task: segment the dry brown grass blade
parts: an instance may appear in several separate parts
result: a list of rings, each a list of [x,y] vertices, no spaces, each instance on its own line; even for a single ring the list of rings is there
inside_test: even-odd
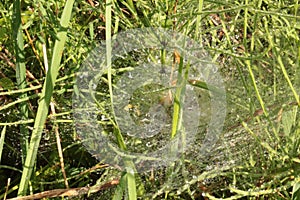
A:
[[[110,188],[119,184],[119,179],[115,179],[113,180],[108,182],[100,186],[85,187],[66,189],[59,189],[51,190],[31,195],[18,197],[9,199],[7,200],[29,200],[46,198],[61,197],[71,197],[78,196],[90,193],[94,193]]]
[[[66,188],[69,188],[69,184],[68,183],[66,174],[64,166],[64,162],[63,153],[61,145],[61,142],[59,134],[58,126],[55,122],[55,127],[54,129],[56,138],[57,148],[60,160],[61,169],[64,179],[64,181]],[[52,114],[54,115],[56,114],[55,107],[53,102],[50,102],[50,106]]]

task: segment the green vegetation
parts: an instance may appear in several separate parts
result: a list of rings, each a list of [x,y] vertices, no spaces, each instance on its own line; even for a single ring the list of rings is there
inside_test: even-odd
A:
[[[125,0],[120,1],[106,0],[106,5],[103,1],[81,0],[54,1],[2,0],[0,4],[0,144],[0,199],[6,199],[34,194],[36,198],[49,198],[62,199],[69,196],[79,199],[237,199],[300,199],[300,109],[300,2],[296,0],[273,0],[235,1],[231,0],[187,1],[169,0],[161,1],[143,0],[139,1]],[[124,73],[134,69],[141,61],[150,60],[155,63],[176,64],[178,71],[183,71],[183,76],[178,78],[174,105],[153,95],[154,93],[162,96],[168,93],[158,85],[147,85],[134,92],[135,98],[125,107],[137,124],[153,102],[159,102],[166,110],[172,124],[172,133],[146,140],[159,149],[163,144],[158,141],[171,141],[182,126],[181,116],[183,111],[180,106],[186,87],[192,86],[197,89],[198,101],[201,108],[210,107],[203,102],[209,101],[210,92],[220,92],[216,88],[198,80],[189,80],[190,68],[177,53],[164,50],[143,49],[130,52],[130,56],[111,60],[112,45],[109,39],[119,32],[143,27],[160,27],[170,29],[193,38],[210,54],[214,63],[218,64],[220,73],[224,78],[227,95],[227,114],[222,134],[217,143],[209,153],[198,152],[192,148],[170,166],[156,168],[148,172],[134,173],[135,167],[131,159],[126,160],[127,171],[120,171],[117,166],[110,166],[88,151],[83,144],[83,138],[75,131],[72,103],[72,95],[78,92],[74,84],[82,64],[101,40],[106,40],[106,59],[109,69],[97,87],[97,99],[106,119],[107,133],[121,150],[131,149],[143,152],[145,147],[143,142],[129,137],[122,132],[115,117],[113,91],[117,82]],[[200,123],[198,137],[194,139],[194,145],[201,145],[207,124],[211,116],[207,114]],[[139,96],[148,99],[146,103],[139,100]],[[151,93],[147,93],[150,87]]]

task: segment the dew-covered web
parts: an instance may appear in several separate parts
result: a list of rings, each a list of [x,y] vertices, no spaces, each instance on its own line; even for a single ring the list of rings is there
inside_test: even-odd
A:
[[[176,88],[176,85],[172,85],[170,78],[172,67],[167,67],[162,73],[160,65],[151,64],[147,63],[142,65],[137,69],[133,71],[124,73],[116,85],[116,89],[114,93],[114,104],[116,119],[121,130],[124,134],[130,151],[135,152],[143,153],[147,152],[148,154],[155,151],[160,151],[171,142],[171,135],[174,97]],[[192,125],[186,128],[185,132],[193,132],[197,131],[199,116],[200,112],[196,95],[191,87],[187,85],[186,90],[186,96],[189,96],[182,104],[184,110],[183,117],[183,121],[187,123]],[[177,73],[173,72],[174,76],[176,77]]]
[[[150,171],[157,168],[171,166],[174,161],[178,162],[183,158],[191,163],[209,155],[218,139],[222,129],[225,116],[226,105],[224,86],[216,65],[212,63],[207,53],[197,44],[186,36],[162,29],[145,28],[123,32],[119,34],[111,41],[112,47],[112,83],[113,95],[109,95],[107,74],[109,69],[106,63],[105,45],[101,44],[92,52],[87,60],[83,63],[77,78],[73,99],[74,116],[76,124],[76,130],[86,148],[100,161],[122,169],[126,167],[126,160],[130,159],[138,172]],[[171,138],[174,120],[174,104],[179,105],[181,111],[178,116],[179,122],[175,138]],[[179,71],[179,63],[174,57],[175,50],[182,59],[182,71]],[[167,53],[162,64],[161,55],[163,49]],[[180,93],[180,100],[173,98]],[[119,146],[123,141],[127,148]]]

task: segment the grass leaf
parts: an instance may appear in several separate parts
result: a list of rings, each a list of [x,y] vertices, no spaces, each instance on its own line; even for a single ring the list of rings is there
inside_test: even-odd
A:
[[[1,132],[0,141],[0,164],[1,162],[2,152],[4,144],[5,135],[6,131],[6,126],[4,126]]]
[[[27,191],[28,185],[36,159],[38,149],[41,138],[43,127],[44,129],[44,124],[48,114],[49,107],[50,101],[52,96],[55,83],[58,73],[65,43],[67,36],[67,30],[71,15],[74,0],[67,0],[67,1],[62,14],[60,23],[61,27],[57,34],[57,39],[55,43],[50,69],[47,73],[45,82],[43,87],[42,94],[40,99],[36,117],[29,147],[27,154],[19,188],[18,192],[18,196],[25,195]]]

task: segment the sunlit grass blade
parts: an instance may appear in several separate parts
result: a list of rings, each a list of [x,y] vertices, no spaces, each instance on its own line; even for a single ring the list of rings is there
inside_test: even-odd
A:
[[[299,105],[300,107],[299,94],[297,94],[297,92],[291,81],[282,61],[281,56],[278,55],[277,59],[283,74],[285,78],[289,85],[290,89],[291,89],[296,101],[298,103],[298,107]]]
[[[296,182],[293,187],[292,194],[292,198],[290,199],[295,200],[299,200],[300,198],[300,182]]]
[[[201,43],[202,40],[202,32],[201,28],[202,29],[201,25],[202,21],[201,22],[202,18],[203,4],[203,0],[199,0],[198,5],[198,12],[199,14],[197,15],[196,26],[195,33],[195,37],[197,40],[198,38]]]
[[[137,199],[136,184],[134,172],[131,168],[130,171],[128,171],[126,172],[127,176],[127,187],[129,200],[135,200]]]
[[[4,144],[5,135],[6,131],[6,126],[4,126],[1,132],[0,141],[0,164],[1,162],[2,152]]]
[[[74,0],[68,0],[65,5],[61,18],[60,23],[61,27],[58,31],[57,36],[58,39],[55,42],[50,69],[47,73],[42,92],[35,120],[34,127],[31,137],[31,139],[26,157],[25,163],[19,187],[18,194],[20,196],[25,195],[27,191],[28,185],[36,159],[38,149],[41,138],[43,127],[48,114],[49,106],[51,100],[54,87],[56,79],[58,75],[60,65],[62,56],[62,54],[67,36],[67,30],[71,15]]]
[[[0,111],[4,110],[13,106],[20,103],[21,105],[21,103],[25,103],[27,101],[31,99],[37,98],[39,95],[40,94],[32,94],[34,95],[26,96],[15,101],[7,104],[1,107],[0,106]]]
[[[176,135],[179,129],[181,122],[182,111],[183,107],[182,103],[184,92],[186,85],[186,77],[183,78],[183,60],[182,55],[180,58],[179,71],[177,79],[178,79],[178,87],[176,88],[174,100],[174,104],[173,106],[174,108],[172,120],[172,125],[171,136],[169,136],[173,139]]]
[[[41,88],[41,86],[33,86],[29,88],[17,89],[19,90],[13,90],[5,92],[0,92],[0,96],[9,95],[17,94],[18,93],[22,93],[35,90]]]

